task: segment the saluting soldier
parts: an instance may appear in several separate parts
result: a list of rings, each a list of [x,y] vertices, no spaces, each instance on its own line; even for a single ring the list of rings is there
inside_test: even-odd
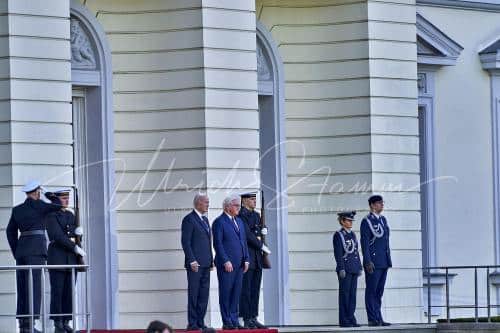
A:
[[[42,190],[40,181],[35,180],[26,184],[21,190],[27,195],[25,201],[21,204],[14,207],[6,230],[7,237],[10,248],[18,266],[25,265],[43,265],[46,263],[47,251],[45,232],[44,217],[51,212],[59,210],[61,207],[56,199],[52,204],[47,203],[40,199]],[[17,309],[16,313],[19,320],[20,333],[39,333],[40,331],[31,326],[29,316],[30,312],[29,305],[29,270],[16,270],[17,299]],[[32,269],[33,295],[33,320],[39,318],[41,301],[41,270]]]
[[[384,292],[385,284],[388,270],[392,265],[389,242],[390,230],[386,219],[382,214],[384,207],[383,197],[379,195],[372,195],[368,200],[370,212],[361,222],[361,244],[363,256],[363,264],[365,271],[366,288],[365,291],[365,302],[369,326],[389,326],[390,323],[384,321],[381,312],[382,297]]]
[[[76,237],[84,235],[81,227],[76,225],[75,215],[68,209],[70,191],[68,188],[55,192],[51,200],[61,201],[62,208],[57,211],[50,214],[46,217],[47,232],[49,237],[50,242],[48,250],[48,265],[78,265],[78,255],[84,257],[86,254],[84,250],[75,243]],[[51,297],[50,308],[51,318],[54,322],[54,333],[70,333],[74,332],[69,323],[73,311],[72,306],[72,276],[71,269],[49,269],[51,288]],[[75,271],[75,282],[76,280],[76,269]]]
[[[257,320],[260,290],[261,286],[263,262],[263,252],[270,254],[270,249],[262,242],[262,236],[267,234],[267,229],[263,226],[259,213],[255,211],[256,205],[256,193],[246,193],[241,195],[242,202],[242,206],[239,213],[239,217],[243,220],[245,226],[246,238],[249,254],[249,269],[243,277],[243,283],[241,293],[239,309],[239,315],[244,319],[244,328],[267,328]]]
[[[334,233],[333,240],[334,255],[337,264],[336,269],[339,282],[339,325],[342,327],[360,327],[355,317],[356,302],[357,282],[358,278],[362,271],[362,268],[359,255],[359,245],[355,234],[352,230],[352,225],[356,211],[350,212],[342,212],[338,213],[338,220],[342,228]]]

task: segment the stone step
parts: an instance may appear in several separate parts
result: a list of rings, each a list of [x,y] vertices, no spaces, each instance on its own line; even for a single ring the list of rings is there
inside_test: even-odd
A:
[[[278,328],[279,333],[317,333],[340,332],[371,332],[384,333],[382,332],[395,333],[401,332],[410,333],[435,333],[437,332],[435,324],[392,324],[394,325],[383,327],[375,327],[363,326],[356,328],[343,328],[336,326],[291,326]]]

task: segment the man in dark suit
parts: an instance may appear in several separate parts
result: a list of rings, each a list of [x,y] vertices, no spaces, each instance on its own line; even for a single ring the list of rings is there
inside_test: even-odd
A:
[[[250,263],[248,272],[243,277],[242,290],[240,300],[239,315],[243,317],[244,327],[252,329],[257,328],[267,328],[257,320],[262,275],[263,261],[263,252],[270,254],[268,247],[263,243],[262,239],[263,235],[267,234],[267,229],[262,224],[260,215],[255,211],[256,205],[256,192],[251,193],[246,193],[241,195],[242,205],[241,209],[238,215],[244,223]]]
[[[41,192],[41,185],[39,181],[31,181],[23,187],[22,191],[26,193],[26,200],[21,204],[13,208],[12,213],[6,231],[8,241],[10,248],[18,266],[25,265],[43,265],[46,263],[47,251],[45,232],[44,217],[51,212],[58,211],[61,207],[56,199],[53,205],[40,200]],[[32,310],[34,315],[33,319],[39,319],[41,300],[41,270],[32,270],[33,292],[33,309],[29,308],[29,270],[16,270],[17,299],[17,309],[16,313],[19,320],[20,333],[40,332],[31,325],[29,316]]]
[[[50,242],[48,250],[48,265],[78,265],[78,255],[84,257],[86,254],[84,250],[76,244],[76,236],[83,236],[83,230],[77,223],[75,216],[72,212],[68,210],[70,190],[68,188],[54,192],[53,200],[60,200],[63,208],[55,212],[50,213],[46,218],[47,231]],[[73,316],[69,315],[60,316],[63,314],[69,314],[73,313],[72,275],[71,269],[51,269],[49,271],[51,290],[51,295],[50,308],[51,318],[54,322],[54,333],[65,333],[74,332],[69,323]],[[75,271],[75,282],[76,280],[76,269]]]
[[[219,302],[223,325],[223,329],[240,329],[244,328],[238,323],[238,308],[242,285],[243,274],[247,272],[249,267],[249,259],[244,222],[237,216],[240,209],[240,197],[235,195],[224,198],[223,205],[224,212],[213,222],[213,236],[214,248],[216,253],[215,260],[219,285]]]
[[[360,229],[361,237],[361,244],[363,256],[363,264],[365,271],[366,288],[365,291],[365,302],[369,326],[388,326],[391,325],[383,320],[381,312],[382,298],[384,291],[388,269],[392,266],[389,241],[390,231],[386,218],[381,214],[384,208],[384,202],[382,196],[378,195],[372,195],[368,200],[370,208],[370,213],[362,220]]]
[[[205,329],[204,319],[208,304],[210,284],[210,270],[213,269],[213,259],[211,243],[211,232],[208,218],[204,215],[208,212],[209,200],[208,196],[201,194],[197,194],[193,201],[194,209],[182,219],[182,231],[181,240],[182,246],[185,256],[185,267],[187,271],[188,287],[188,323],[187,330],[196,330]]]

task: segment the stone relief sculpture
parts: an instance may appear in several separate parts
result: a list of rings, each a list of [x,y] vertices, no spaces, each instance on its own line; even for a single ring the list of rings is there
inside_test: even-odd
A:
[[[87,35],[86,31],[81,27],[80,23],[77,18],[72,17],[70,25],[71,41],[71,54],[72,68],[77,69],[96,69],[96,60],[94,50]]]
[[[261,46],[258,43],[257,48],[257,63],[258,81],[267,81],[272,80],[272,78],[267,59],[265,56]]]

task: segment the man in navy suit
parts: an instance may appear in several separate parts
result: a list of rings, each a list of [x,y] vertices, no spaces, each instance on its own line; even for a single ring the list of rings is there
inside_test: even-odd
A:
[[[240,208],[240,197],[235,194],[224,199],[223,204],[223,213],[213,222],[213,236],[214,248],[216,253],[215,260],[219,285],[219,302],[223,325],[223,329],[241,329],[244,327],[239,324],[238,317],[238,308],[242,285],[243,274],[246,273],[249,267],[249,257],[244,223],[238,216]]]
[[[390,324],[384,321],[382,317],[381,310],[382,299],[388,270],[392,265],[390,250],[389,239],[390,230],[386,218],[381,214],[384,208],[384,202],[382,196],[378,195],[372,195],[368,200],[370,208],[370,213],[362,220],[360,229],[361,237],[361,244],[363,256],[363,264],[365,271],[366,288],[365,291],[365,302],[369,326],[389,326]]]
[[[210,284],[210,270],[213,269],[213,258],[211,244],[211,232],[208,218],[204,215],[208,212],[209,202],[209,197],[203,194],[197,194],[193,201],[194,208],[189,214],[185,216],[182,222],[182,234],[181,238],[182,246],[185,256],[185,267],[187,271],[188,287],[188,323],[187,330],[199,330],[207,328],[204,323],[204,319],[208,304]]]

